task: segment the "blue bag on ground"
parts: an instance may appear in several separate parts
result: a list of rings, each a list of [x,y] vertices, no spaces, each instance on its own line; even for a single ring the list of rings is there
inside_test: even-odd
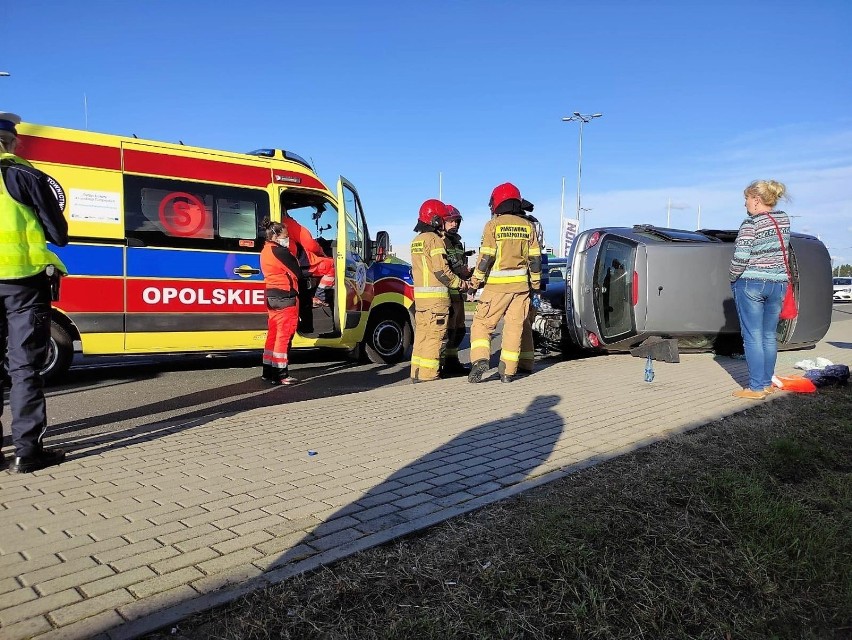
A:
[[[850,374],[850,370],[847,365],[837,364],[833,364],[820,369],[809,369],[804,373],[804,377],[809,379],[818,387],[834,385],[841,386],[845,386],[848,382]]]

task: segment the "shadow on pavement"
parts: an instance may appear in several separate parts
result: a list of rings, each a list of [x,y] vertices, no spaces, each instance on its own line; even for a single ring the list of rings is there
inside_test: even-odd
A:
[[[316,567],[317,561],[328,562],[431,525],[465,511],[465,503],[523,481],[548,459],[563,431],[564,421],[553,409],[561,399],[559,395],[539,395],[522,412],[472,428],[392,474],[356,501],[340,509],[297,541],[266,569],[283,567],[289,574]],[[315,557],[330,550],[332,557]],[[483,503],[479,500],[469,508],[476,508]],[[298,562],[298,567],[285,567]]]
[[[257,378],[242,382],[191,393],[161,401],[141,404],[116,411],[69,422],[53,424],[49,429],[50,445],[64,447],[69,453],[69,459],[78,459],[183,431],[229,415],[260,408],[277,406],[288,403],[362,391],[402,381],[408,377],[408,368],[398,369],[399,365],[374,367],[366,371],[357,363],[336,362],[334,368],[321,364],[300,370],[300,383],[290,387],[272,387]],[[175,410],[182,412],[169,418],[104,433],[74,435],[76,432],[96,427]],[[342,377],[331,384],[321,380],[329,375]],[[357,385],[346,385],[346,378],[357,375]],[[138,371],[133,378],[139,380]]]

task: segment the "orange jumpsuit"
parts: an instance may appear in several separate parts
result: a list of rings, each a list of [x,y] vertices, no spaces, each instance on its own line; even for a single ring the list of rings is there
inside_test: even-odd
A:
[[[288,377],[288,355],[290,346],[298,324],[298,274],[300,270],[299,263],[289,250],[268,240],[261,251],[260,262],[266,285],[266,298],[268,313],[268,331],[263,355],[264,377],[273,382]]]

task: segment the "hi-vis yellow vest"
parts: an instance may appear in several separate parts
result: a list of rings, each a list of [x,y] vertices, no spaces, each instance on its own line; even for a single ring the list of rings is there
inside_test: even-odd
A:
[[[45,270],[48,265],[53,265],[65,274],[68,270],[57,255],[48,249],[43,227],[36,213],[30,208],[14,200],[8,193],[4,181],[0,178],[0,279],[19,279],[35,275]],[[27,161],[12,154],[2,153],[0,159],[31,167]]]

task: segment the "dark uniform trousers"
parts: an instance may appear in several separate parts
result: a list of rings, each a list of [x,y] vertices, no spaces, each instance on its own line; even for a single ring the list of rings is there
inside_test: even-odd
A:
[[[465,320],[464,298],[458,290],[450,290],[450,307],[448,325],[446,348],[444,354],[446,363],[458,362],[458,350],[466,334],[467,330]]]
[[[518,371],[522,373],[532,373],[534,365],[535,349],[532,328],[532,323],[536,316],[537,312],[536,308],[530,303],[527,319],[524,325],[519,358]],[[530,296],[537,294],[537,291],[531,291]]]
[[[12,280],[0,280],[0,312],[3,316],[0,325],[0,331],[8,331],[7,335],[0,336],[7,346],[6,368],[12,383],[10,394],[10,405],[12,416],[12,431],[18,457],[28,457],[36,454],[40,451],[47,424],[43,384],[40,371],[46,362],[50,332],[50,316],[51,300],[49,279],[44,272],[31,277]],[[2,403],[0,403],[0,415],[2,415]]]

